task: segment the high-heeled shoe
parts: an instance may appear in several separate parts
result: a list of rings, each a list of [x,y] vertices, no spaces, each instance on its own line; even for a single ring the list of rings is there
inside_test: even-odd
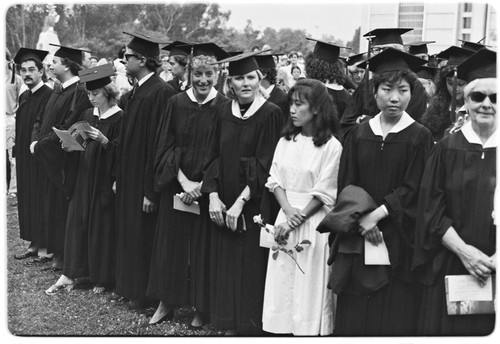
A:
[[[206,316],[202,313],[198,311],[195,311],[193,318],[190,324],[190,327],[194,329],[198,329],[205,325],[207,323],[206,318]]]
[[[160,304],[152,317],[149,322],[149,324],[159,324],[165,321],[172,321],[174,317],[174,308],[170,307],[171,308],[165,307],[161,301]]]
[[[70,291],[74,288],[74,283],[69,283],[71,284],[63,284],[57,285],[59,284],[54,284],[45,291],[46,294],[50,296],[54,295],[63,290]]]

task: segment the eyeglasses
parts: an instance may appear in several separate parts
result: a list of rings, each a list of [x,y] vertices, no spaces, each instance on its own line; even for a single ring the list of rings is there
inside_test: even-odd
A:
[[[124,54],[125,59],[128,61],[130,57],[135,57],[137,59],[142,59],[143,57],[143,56],[136,54]]]
[[[496,99],[497,93],[487,94],[480,92],[471,92],[469,95],[469,96],[472,101],[480,103],[484,101],[487,96],[491,102],[491,103],[496,104]]]

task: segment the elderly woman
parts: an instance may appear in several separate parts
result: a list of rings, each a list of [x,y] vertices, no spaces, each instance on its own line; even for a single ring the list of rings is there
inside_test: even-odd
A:
[[[282,127],[282,112],[277,106],[267,101],[259,95],[260,80],[263,78],[258,65],[253,55],[257,53],[244,53],[219,62],[229,62],[228,75],[225,86],[232,101],[221,105],[216,113],[217,117],[211,138],[211,150],[208,156],[207,170],[203,180],[202,192],[209,194],[209,210],[213,223],[211,249],[212,260],[211,283],[213,294],[211,302],[211,321],[217,329],[226,330],[226,335],[259,335],[262,331],[262,309],[268,250],[259,246],[260,231],[258,225],[253,223],[252,218],[261,212],[259,208],[264,191],[274,150]]]
[[[427,163],[420,190],[416,239],[413,265],[425,285],[419,327],[419,333],[423,335],[488,335],[495,329],[495,314],[448,315],[446,306],[445,275],[469,275],[475,278],[481,287],[496,271],[496,228],[494,222],[494,195],[496,184],[496,148],[498,140],[497,134],[496,101],[496,53],[484,48],[458,66],[458,77],[469,82],[464,90],[465,104],[471,119],[457,132],[448,136],[437,143]]]
[[[157,311],[149,323],[158,323],[173,316],[173,306],[190,305],[196,309],[191,326],[198,327],[208,320],[209,308],[210,226],[211,222],[208,212],[208,197],[202,197],[201,186],[204,158],[207,154],[210,129],[215,120],[215,113],[217,106],[229,100],[213,88],[217,78],[217,59],[229,56],[213,42],[193,45],[193,57],[190,64],[192,88],[176,95],[169,101],[166,112],[159,127],[157,149],[155,163],[155,188],[161,195],[148,286],[147,295],[161,301]],[[174,202],[175,195],[181,195],[178,200],[187,205],[199,205],[199,214],[178,210]],[[191,46],[185,46],[190,52]]]
[[[354,127],[346,138],[340,162],[338,188],[340,193],[349,185],[360,187],[370,195],[376,205],[375,209],[359,218],[359,227],[354,231],[337,235],[333,244],[336,256],[332,271],[331,287],[337,295],[337,308],[335,318],[335,330],[338,335],[415,335],[416,331],[419,301],[419,285],[411,276],[412,243],[414,234],[417,203],[417,194],[427,157],[432,145],[432,136],[426,128],[412,119],[406,111],[418,80],[413,70],[426,61],[395,49],[389,48],[368,60],[373,74],[373,94],[380,112],[375,117]],[[364,244],[380,245],[384,241],[388,251],[388,264],[366,264]]]
[[[86,142],[85,151],[72,153],[79,154],[78,169],[75,186],[70,201],[68,210],[64,248],[64,261],[62,274],[56,283],[44,292],[48,295],[52,295],[62,290],[70,290],[74,287],[75,279],[87,277],[95,284],[94,293],[102,293],[106,288],[110,289],[114,286],[115,278],[116,235],[115,230],[115,197],[112,187],[114,181],[111,172],[113,157],[122,117],[122,111],[117,105],[120,92],[111,77],[114,73],[114,67],[110,64],[79,71],[81,82],[86,84],[87,93],[90,101],[94,107],[83,114],[82,119],[90,124],[90,128],[86,132],[89,138]]]

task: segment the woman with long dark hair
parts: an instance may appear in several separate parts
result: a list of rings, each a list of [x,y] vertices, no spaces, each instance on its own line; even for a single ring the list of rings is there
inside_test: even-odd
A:
[[[310,242],[301,252],[294,253],[296,262],[284,254],[279,254],[274,260],[272,250],[269,255],[264,298],[263,329],[268,332],[284,334],[289,333],[296,335],[330,335],[333,331],[334,294],[327,287],[330,270],[327,264],[328,252],[328,233],[318,233],[315,228],[336,202],[338,168],[342,147],[337,138],[339,127],[332,101],[325,86],[320,81],[309,79],[301,79],[296,82],[289,92],[290,118],[276,147],[269,177],[266,187],[273,192],[281,207],[276,222],[274,235],[276,244],[291,250],[306,239]]]

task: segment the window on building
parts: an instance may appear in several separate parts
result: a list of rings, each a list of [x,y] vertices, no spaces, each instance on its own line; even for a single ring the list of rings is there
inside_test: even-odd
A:
[[[464,3],[464,7],[463,11],[466,12],[472,12],[472,3]]]
[[[467,18],[463,18],[463,28],[466,29],[472,28],[471,27],[471,18],[469,17],[465,17]]]
[[[462,34],[462,40],[465,41],[471,41],[471,37],[470,34]]]

